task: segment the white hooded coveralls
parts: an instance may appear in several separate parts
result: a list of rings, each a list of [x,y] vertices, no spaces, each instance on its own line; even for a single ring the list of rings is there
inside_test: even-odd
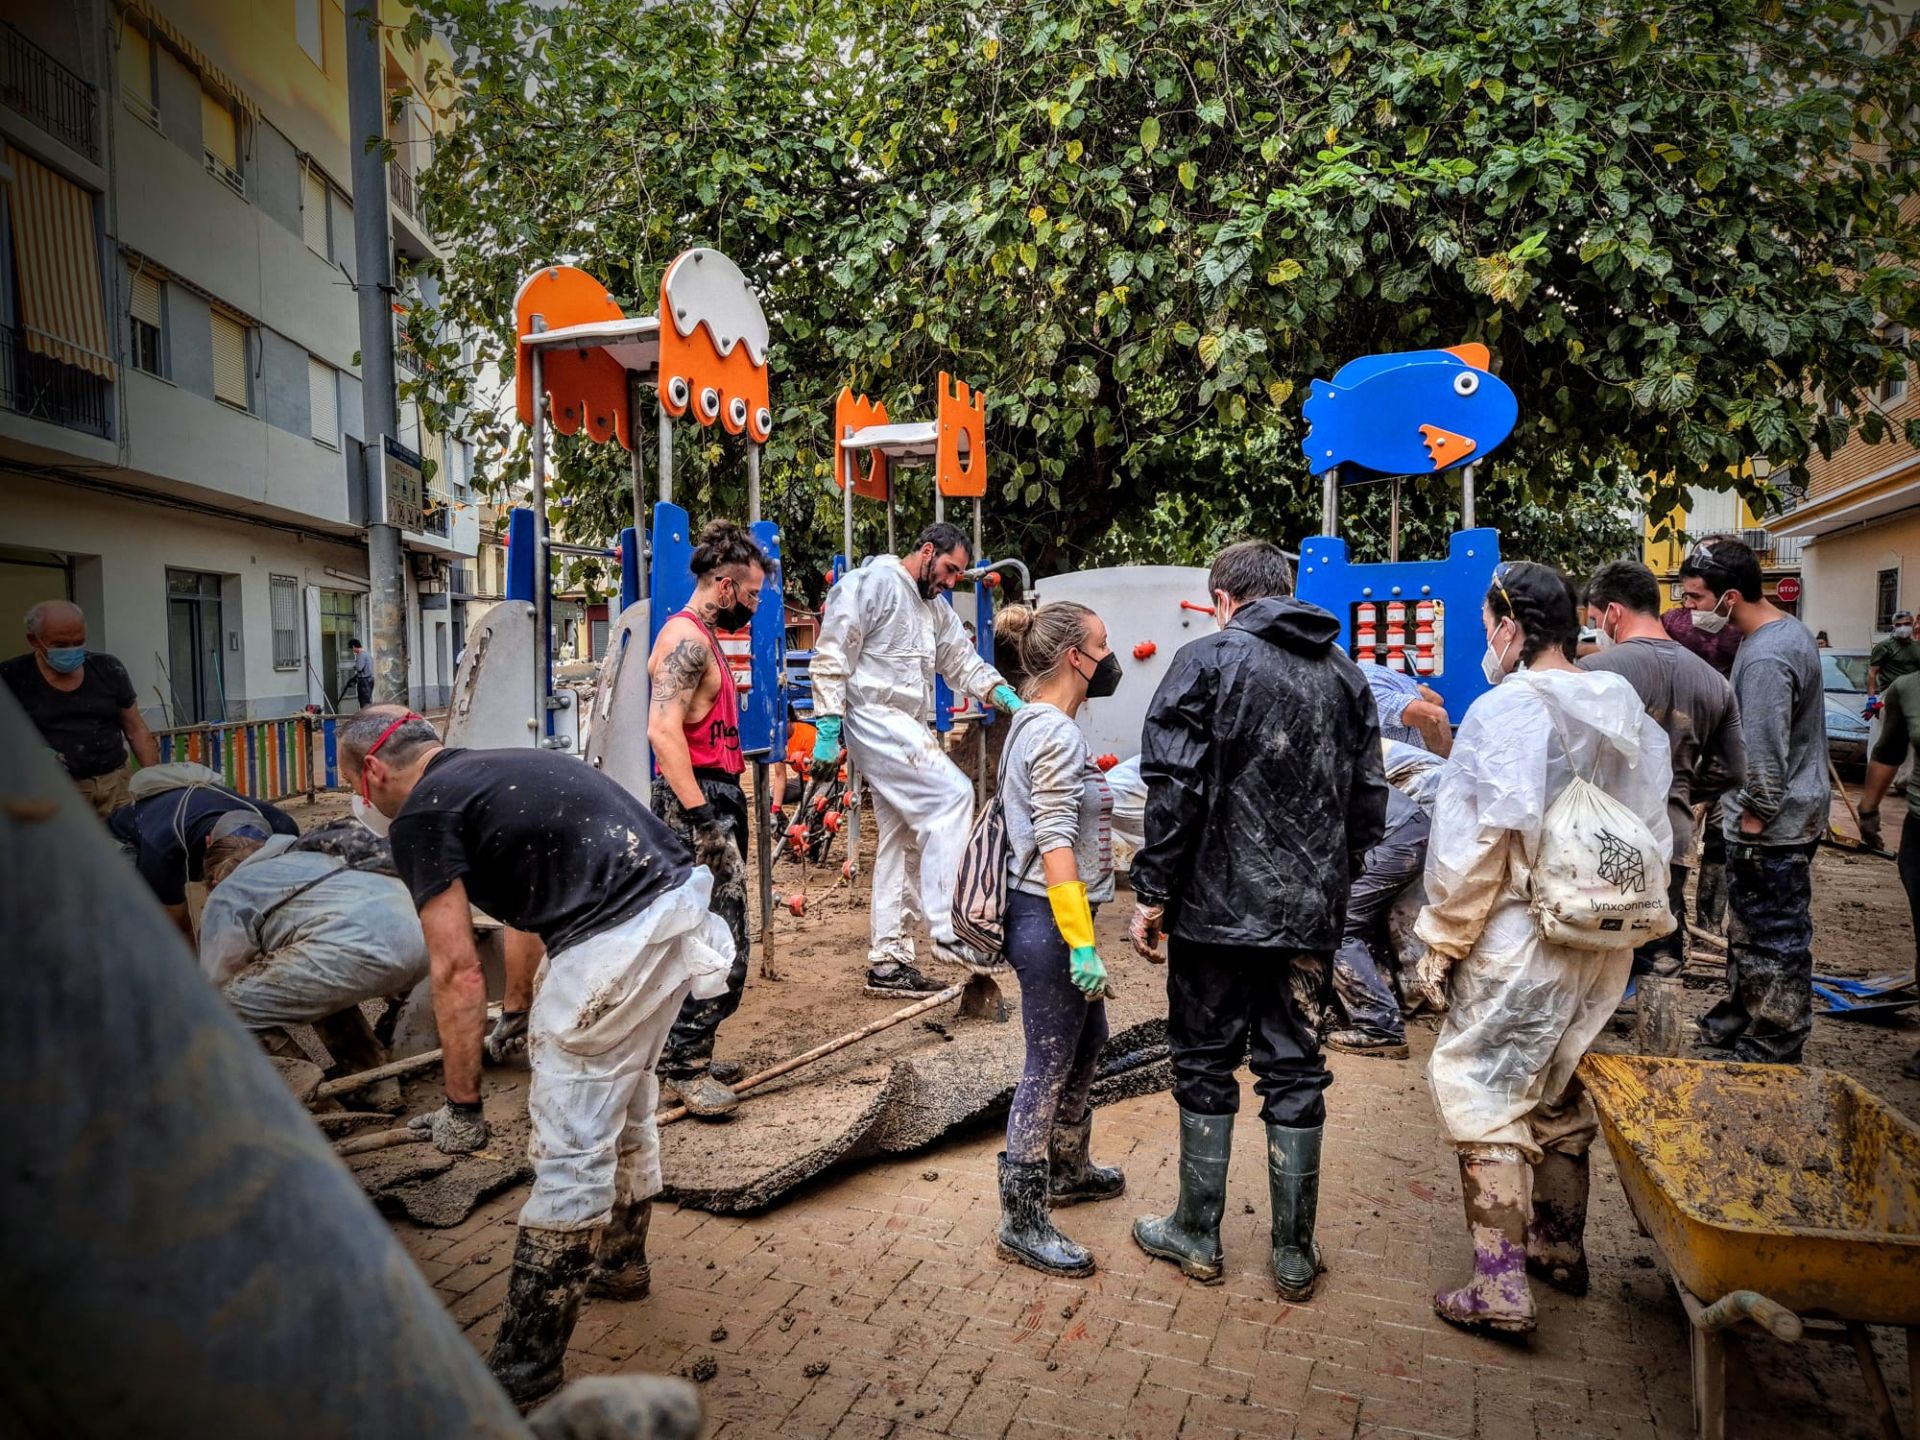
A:
[[[936,674],[958,693],[972,694],[986,704],[1005,679],[976,653],[957,614],[943,598],[926,599],[896,556],[873,556],[830,589],[810,673],[816,716],[841,716],[843,741],[854,766],[869,782],[877,831],[870,963],[913,958],[906,930],[913,908],[910,887],[918,892],[919,910],[936,945],[952,943],[951,900],[972,816],[972,788],[927,727],[933,719]]]
[[[1623,677],[1601,672],[1519,671],[1472,704],[1438,780],[1424,883],[1429,901],[1416,922],[1416,935],[1431,949],[1454,958],[1447,1010],[1428,1070],[1447,1137],[1456,1147],[1485,1159],[1519,1155],[1536,1164],[1546,1149],[1581,1155],[1597,1134],[1597,1117],[1573,1071],[1625,994],[1633,951],[1585,951],[1544,942],[1529,909],[1530,864],[1540,848],[1545,812],[1578,772],[1643,819],[1663,856],[1671,854],[1672,834],[1667,805],[1671,766],[1668,739]]]

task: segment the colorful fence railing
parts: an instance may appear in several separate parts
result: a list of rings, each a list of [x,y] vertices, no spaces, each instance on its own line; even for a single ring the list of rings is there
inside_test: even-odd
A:
[[[238,793],[271,802],[298,795],[313,800],[317,789],[337,785],[335,718],[304,715],[155,731],[162,762],[194,762],[220,773],[225,783]]]

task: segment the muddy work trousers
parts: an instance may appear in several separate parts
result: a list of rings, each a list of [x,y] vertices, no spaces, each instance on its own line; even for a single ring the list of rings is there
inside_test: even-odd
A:
[[[1420,876],[1425,864],[1430,822],[1422,812],[1393,829],[1366,855],[1362,874],[1353,881],[1342,940],[1333,960],[1333,995],[1350,1026],[1370,1039],[1398,1044],[1405,1041],[1405,1029],[1399,1003],[1379,957],[1391,953],[1386,934],[1386,918],[1400,894]]]
[[[1762,846],[1729,839],[1727,877],[1729,920],[1728,993],[1698,1023],[1712,1043],[1730,1048],[1742,1062],[1797,1064],[1811,1028],[1812,972],[1811,873],[1814,845]]]
[[[687,882],[629,920],[548,956],[530,1015],[529,1155],[536,1177],[518,1222],[524,1227],[570,1231],[605,1225],[617,1203],[650,1198],[662,1188],[655,1110],[659,1100],[656,1066],[670,1027],[688,995],[711,997],[723,992],[732,946],[725,925],[709,911],[711,876],[696,866]]]
[[[1898,848],[1898,872],[1907,897],[1916,943],[1916,976],[1920,978],[1920,812],[1909,811],[1903,823]]]
[[[1241,1104],[1237,1068],[1249,1054],[1264,1121],[1294,1128],[1318,1128],[1325,1120],[1324,1092],[1332,1078],[1321,1055],[1320,1036],[1331,997],[1331,961],[1329,955],[1259,947],[1199,944],[1174,935],[1168,941],[1169,1040],[1174,1071],[1173,1095],[1182,1110],[1213,1116],[1237,1114]]]
[[[856,771],[867,782],[876,832],[876,855],[873,872],[870,964],[912,955],[910,927],[915,915],[924,920],[935,945],[954,944],[951,916],[952,897],[972,819],[973,786],[945,754],[934,734],[919,720],[893,708],[854,708],[843,718],[843,738]]]
[[[748,852],[748,807],[738,778],[718,771],[696,770],[695,777],[708,803],[733,836],[736,853],[731,874],[715,876],[711,909],[726,925],[735,945],[725,993],[709,999],[688,998],[672,1027],[660,1063],[660,1073],[679,1080],[702,1074],[713,1057],[718,1027],[738,1010],[744,992],[750,949],[748,929],[745,856]],[[684,808],[663,779],[654,780],[651,809],[671,831],[692,847],[695,839]]]
[[[1020,1008],[1026,1055],[1009,1116],[1006,1152],[1009,1160],[1023,1162],[1046,1159],[1052,1130],[1057,1123],[1075,1124],[1085,1117],[1100,1055],[1109,1034],[1105,1000],[1090,1001],[1071,981],[1069,949],[1058,930],[1048,898],[1016,891],[1009,894],[1006,955],[1020,983]]]

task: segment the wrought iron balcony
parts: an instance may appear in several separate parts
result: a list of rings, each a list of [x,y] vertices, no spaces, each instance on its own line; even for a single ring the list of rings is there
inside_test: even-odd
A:
[[[24,330],[8,326],[0,334],[0,406],[19,415],[102,437],[110,437],[112,430],[111,384],[90,372],[30,350]]]
[[[96,163],[101,159],[99,132],[99,94],[96,88],[41,48],[10,23],[0,22],[0,106],[11,109]]]

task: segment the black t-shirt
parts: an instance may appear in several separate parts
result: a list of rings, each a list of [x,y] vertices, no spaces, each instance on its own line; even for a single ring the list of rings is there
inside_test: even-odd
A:
[[[32,652],[0,662],[0,674],[72,779],[89,779],[120,769],[127,757],[121,713],[136,703],[136,692],[125,666],[111,655],[90,653],[83,664],[81,685],[73,692],[58,690],[46,682]]]
[[[184,904],[186,883],[202,881],[206,838],[221,815],[236,810],[257,811],[273,834],[299,835],[298,825],[289,815],[264,801],[249,800],[223,788],[209,785],[168,790],[118,809],[107,821],[111,832],[124,843],[136,846],[136,867],[163,904]]]
[[[688,848],[621,785],[580,760],[545,751],[447,749],[434,756],[390,830],[395,866],[419,907],[461,879],[473,904],[503,924],[540,935],[550,954],[615,927],[686,881],[693,859]]]

